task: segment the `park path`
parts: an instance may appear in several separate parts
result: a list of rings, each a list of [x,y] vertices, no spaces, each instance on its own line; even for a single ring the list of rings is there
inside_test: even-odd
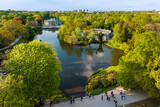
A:
[[[16,38],[14,42],[13,42],[7,46],[3,48],[0,49],[0,51],[7,49],[16,44],[21,38],[22,37],[17,37],[19,38]]]
[[[69,101],[65,102],[58,103],[56,104],[52,104],[51,107],[115,107],[115,105],[112,97],[111,100],[112,101],[108,101],[107,102],[106,97],[104,93],[102,94],[101,94],[94,96],[94,98],[89,99],[88,96],[87,96],[83,98],[82,103],[80,99],[81,98],[76,98],[74,103],[72,104],[71,105]],[[110,94],[110,92],[113,91],[116,98],[118,102],[117,105],[120,106],[132,103],[143,100],[148,98],[148,97],[147,93],[139,91],[130,90],[128,91],[125,90],[120,86],[110,91],[108,91],[109,96]],[[120,90],[123,90],[126,96],[127,97],[123,100],[121,100],[121,97],[119,93],[120,93]],[[47,101],[43,107],[50,107],[50,103],[48,102]],[[103,95],[103,100],[101,100],[101,96]]]

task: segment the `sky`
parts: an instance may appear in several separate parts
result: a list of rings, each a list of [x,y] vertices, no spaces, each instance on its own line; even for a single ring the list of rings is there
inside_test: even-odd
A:
[[[0,10],[6,10],[10,9],[15,10],[21,10],[38,11],[42,11],[59,10],[65,10],[70,11],[80,9],[87,9],[91,11],[96,10],[104,10],[108,11],[115,10],[155,10],[160,10],[160,0],[0,0]]]

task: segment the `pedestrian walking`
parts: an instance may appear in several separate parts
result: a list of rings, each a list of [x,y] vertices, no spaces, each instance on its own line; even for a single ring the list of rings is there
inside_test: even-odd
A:
[[[123,100],[123,95],[121,95],[121,99]]]
[[[115,107],[118,107],[117,103],[115,103]]]
[[[74,103],[75,98],[73,96],[72,102]]]
[[[112,96],[108,96],[108,100],[110,101],[110,97]]]
[[[52,103],[52,100],[50,103],[50,107],[51,107]]]
[[[114,94],[112,94],[113,99],[114,98]]]
[[[121,94],[123,95],[123,101],[125,98],[125,93]]]
[[[81,95],[81,103],[83,98]]]
[[[89,92],[89,99],[91,99],[91,94]]]
[[[115,97],[114,98],[114,102],[116,107],[117,107],[117,101]]]
[[[111,91],[111,96],[113,93],[113,91]]]
[[[120,92],[120,95],[124,94],[123,93],[122,89]]]
[[[70,101],[70,104],[72,104],[72,98]]]
[[[107,96],[107,100],[110,101],[110,96]]]
[[[101,100],[103,100],[103,95],[101,95]]]
[[[111,93],[112,97],[114,97],[114,94],[112,90]]]

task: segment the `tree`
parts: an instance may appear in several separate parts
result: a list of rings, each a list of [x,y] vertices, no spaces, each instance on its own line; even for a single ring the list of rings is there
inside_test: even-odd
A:
[[[27,29],[30,37],[31,37],[35,36],[35,32],[33,28],[32,30],[32,25],[30,21],[27,20],[25,26]]]
[[[65,35],[66,35],[67,30],[67,26],[63,25],[62,25],[60,29],[58,30],[58,34],[60,39],[63,40]]]
[[[1,86],[0,91],[0,106],[2,107],[17,106],[15,107],[29,106],[33,106],[35,105],[28,100],[26,98],[25,94],[23,92],[23,87],[22,89],[23,84],[22,77],[19,77],[15,79],[11,78],[14,76],[10,75],[4,75],[0,76],[0,88]]]
[[[13,34],[7,29],[3,27],[1,27],[0,30],[0,47],[3,47],[9,45],[15,38]]]
[[[80,40],[82,37],[82,32],[80,28],[78,27],[73,31],[72,31],[71,35],[74,39],[76,41]]]
[[[15,37],[19,36],[24,37],[28,37],[29,33],[28,35],[28,30],[25,28],[23,24],[21,24],[21,21],[12,20],[8,20],[10,21],[5,22],[3,26],[3,27],[7,29],[14,35],[15,35]]]
[[[125,88],[130,89],[143,90],[148,92],[149,96],[156,98],[160,100],[160,79],[159,81],[160,75],[160,56],[159,58],[160,51],[159,46],[160,48],[160,38],[158,34],[154,32],[148,32],[140,35],[139,36],[137,40],[134,44],[134,49],[129,52],[128,53],[126,56],[123,56],[118,65],[120,69],[117,73],[117,79],[120,85],[121,85]]]
[[[94,36],[94,32],[92,30],[87,36],[87,38],[89,41],[90,43],[92,41]]]
[[[16,17],[15,19],[14,17],[14,20],[19,21],[21,21],[24,26],[25,24],[26,23],[24,19],[20,17]]]
[[[99,20],[94,20],[96,21],[92,22],[92,27],[95,28],[100,28],[98,29],[104,28],[104,20],[102,19],[97,19]]]
[[[115,24],[115,27],[113,31],[114,31],[114,35],[112,39],[113,44],[122,44],[123,43],[125,39],[123,34],[122,33],[122,29],[120,25],[121,24],[117,24],[116,26]]]
[[[114,26],[119,22],[119,17],[115,16],[111,16],[109,17],[105,20],[105,24],[104,25],[105,29],[109,29],[109,30],[113,31]]]
[[[58,87],[60,83],[60,79],[58,75],[58,72],[61,70],[60,61],[58,60],[56,51],[54,48],[52,49],[53,46],[51,44],[47,43],[43,43],[39,41],[34,41],[27,43],[23,43],[15,46],[7,56],[7,60],[3,62],[4,68],[5,73],[12,75],[13,75],[13,79],[15,79],[21,77],[22,77],[23,85],[22,84],[23,92],[27,98],[29,100],[35,103],[37,103],[36,101],[38,100],[43,102],[44,101],[47,99],[49,99],[58,89]]]

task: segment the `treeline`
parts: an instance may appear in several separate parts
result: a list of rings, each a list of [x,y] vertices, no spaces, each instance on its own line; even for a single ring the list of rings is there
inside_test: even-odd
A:
[[[160,52],[159,48],[160,44],[160,15],[158,14],[136,14],[132,15],[128,15],[122,18],[119,23],[115,26],[114,30],[114,35],[111,41],[112,45],[117,45],[122,49],[125,51],[126,55],[122,57],[120,61],[119,62],[117,73],[117,80],[120,85],[127,89],[142,90],[148,92],[148,95],[159,100],[160,100],[160,68],[159,70],[160,65],[159,56]]]
[[[118,66],[114,66],[113,65],[112,70],[116,72],[116,79],[118,84],[122,86],[126,89],[140,90],[145,91],[149,94],[148,95],[159,100],[160,100],[160,57],[159,59],[160,51],[159,49],[160,45],[160,15],[157,13],[152,14],[150,13],[142,13],[138,12],[140,13],[133,13],[125,14],[121,15],[117,24],[113,27],[113,31],[114,35],[112,39],[108,41],[113,47],[117,47],[123,50],[124,50],[125,54],[119,61],[119,62]],[[98,86],[104,87],[102,83],[98,82],[100,85]],[[95,83],[91,85],[96,85],[96,83]],[[92,89],[94,88],[89,88]]]
[[[114,25],[118,23],[119,19],[119,17],[123,14],[127,14],[124,12],[118,12],[100,13],[93,13],[77,12],[79,13],[73,12],[68,12],[66,13],[61,13],[59,16],[59,17],[63,22],[63,24],[59,30],[58,33],[60,39],[69,43],[75,44],[79,42],[84,42],[89,43],[93,40],[94,32],[91,30],[95,28],[98,29],[106,29],[113,30]]]
[[[24,38],[31,38],[38,33],[40,33],[40,30],[38,29],[41,29],[43,22],[43,20],[48,19],[57,16],[55,16],[56,12],[52,11],[51,12],[47,11],[43,12],[35,11],[32,12],[28,11],[21,11],[8,10],[4,11],[0,11],[0,44],[0,48],[1,48],[8,45],[12,42],[19,36],[23,37]]]
[[[116,24],[113,30],[114,36],[110,42],[111,44],[116,46],[116,45],[122,49],[126,52],[133,49],[134,47],[134,43],[137,39],[140,33],[141,34],[147,32],[153,31],[159,34],[160,32],[160,15],[158,14],[129,14],[127,15],[123,15],[120,17],[120,21]]]

